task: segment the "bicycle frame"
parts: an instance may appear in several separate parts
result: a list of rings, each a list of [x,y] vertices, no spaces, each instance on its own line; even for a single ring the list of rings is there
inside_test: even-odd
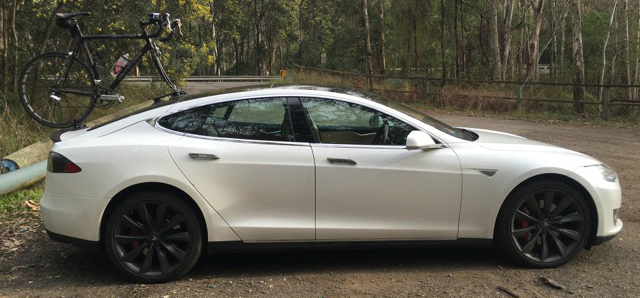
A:
[[[146,53],[150,52],[153,63],[156,69],[162,78],[172,90],[173,94],[178,94],[178,90],[168,77],[164,69],[158,56],[156,44],[153,39],[159,35],[160,31],[150,36],[144,27],[142,28],[143,34],[125,35],[82,35],[78,26],[76,28],[78,41],[74,49],[70,54],[69,61],[71,61],[61,77],[66,78],[74,60],[78,58],[78,55],[82,50],[88,58],[96,85],[100,88],[100,75],[97,68],[97,65],[87,45],[86,41],[99,40],[128,40],[139,39],[147,41],[145,45],[134,57],[116,77],[107,90],[109,93],[116,89],[133,67],[135,67]],[[82,91],[64,90],[67,92],[83,95],[92,95]]]

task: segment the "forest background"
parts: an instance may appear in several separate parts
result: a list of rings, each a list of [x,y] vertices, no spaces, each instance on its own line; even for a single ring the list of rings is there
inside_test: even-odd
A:
[[[142,1],[120,0],[2,0],[0,8],[0,92],[5,102],[17,89],[19,75],[23,65],[38,54],[50,51],[69,51],[72,41],[68,32],[54,25],[54,15],[58,12],[90,11],[93,15],[80,19],[84,34],[121,34],[140,33],[138,23],[145,20],[148,12],[167,12],[183,21],[184,38],[162,46],[167,67],[173,77],[224,75],[275,75],[280,70],[298,65],[361,73],[422,76],[434,78],[487,79],[496,81],[549,82],[634,85],[640,83],[640,0],[325,0],[158,0]],[[133,53],[141,47],[140,41],[99,41],[90,45],[106,71],[124,53]],[[601,100],[603,88],[587,89],[575,85],[571,98],[576,101]],[[617,93],[621,101],[638,101],[638,88],[623,88]],[[151,74],[147,61],[143,61],[140,74]],[[580,113],[584,107],[576,104],[575,109]]]

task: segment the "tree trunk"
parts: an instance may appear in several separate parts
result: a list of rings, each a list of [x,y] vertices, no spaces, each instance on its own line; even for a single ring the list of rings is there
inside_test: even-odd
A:
[[[2,94],[6,96],[8,89],[8,40],[7,42],[8,36],[7,24],[6,20],[7,10],[6,2],[2,1],[0,4],[0,21],[2,49]]]
[[[285,65],[285,69],[287,69],[289,68],[290,58],[290,43],[289,39],[287,39],[286,46],[286,52]]]
[[[61,9],[64,6],[65,2],[64,0],[59,0],[57,5],[52,14],[48,22],[46,32],[40,47],[39,54],[42,55],[46,50],[46,46],[51,34],[53,27],[55,23],[55,16]]]
[[[239,75],[240,54],[240,51],[237,37],[236,36],[233,40],[234,49],[235,59],[235,74],[238,75]]]
[[[503,34],[503,42],[501,60],[501,72],[500,77],[502,80],[506,80],[506,75],[510,53],[511,47],[511,42],[513,34],[512,21],[514,0],[507,0],[505,10]]]
[[[612,29],[615,15],[617,3],[617,1],[614,1],[614,5],[612,10],[610,19],[609,23],[609,27],[607,32],[603,46],[602,53],[602,65],[600,73],[599,82],[599,84],[604,84],[604,78],[606,70],[606,54],[608,43],[610,37],[611,29]],[[598,91],[598,99],[602,101],[603,89],[601,86]]]
[[[490,56],[490,60],[493,64],[492,71],[492,76],[493,80],[500,81],[502,80],[501,73],[503,67],[501,63],[499,43],[498,24],[498,18],[497,9],[498,1],[486,1],[487,9],[487,19],[489,44]]]
[[[461,56],[461,61],[462,71],[468,78],[467,73],[467,53],[466,49],[465,30],[464,28],[465,22],[464,6],[462,6],[460,10],[460,25],[461,44],[462,51]]]
[[[536,57],[537,61],[538,64],[541,57],[549,45],[553,43],[555,41],[557,33],[558,26],[557,25],[559,21],[559,19],[566,17],[566,7],[563,7],[563,9],[559,17],[556,20],[555,13],[552,13],[551,20],[551,31],[553,31],[549,34],[552,35],[539,52],[537,58]],[[552,51],[551,55],[553,59],[554,57],[554,53]],[[554,1],[551,1],[552,5],[552,9],[553,9],[553,5]]]
[[[367,72],[367,88],[369,89],[373,88],[372,73],[372,54],[370,38],[370,33],[368,13],[368,0],[363,0],[362,2],[363,16],[363,20],[365,31],[366,54]]]
[[[417,0],[414,0],[414,9],[412,13],[413,19],[413,44],[414,60],[414,64],[417,74],[419,71],[419,57],[418,53],[417,30],[417,26],[418,22],[417,17],[417,7],[418,3]]]
[[[618,58],[619,50],[617,46],[613,48],[613,56],[610,61],[611,68],[609,73],[610,73],[608,80],[609,83],[613,83],[617,81],[616,73],[616,62]],[[618,22],[614,22],[614,25],[613,32],[618,32],[619,28]],[[616,38],[615,43],[617,45],[621,42],[619,41],[620,37],[620,34],[616,34],[615,37]]]
[[[566,33],[565,35],[566,29],[566,18],[562,18],[561,29],[561,33],[560,54],[560,72],[561,76],[564,75],[565,55]]]
[[[259,0],[254,0],[254,6],[255,36],[256,58],[256,75],[260,76],[261,74],[261,58],[260,37],[260,19],[258,16],[258,6],[257,1]]]
[[[224,65],[224,39],[221,38],[219,42],[216,42],[217,52],[216,67],[216,71],[215,75],[217,76],[221,76],[223,71]]]
[[[452,74],[454,79],[458,78],[459,70],[459,51],[458,28],[458,6],[459,8],[458,1],[460,0],[454,0],[454,24],[453,28],[454,44],[454,53],[452,61]]]
[[[212,48],[214,59],[214,75],[220,76],[221,72],[220,67],[221,69],[221,60],[222,58],[220,54],[220,39],[219,39],[215,24],[217,19],[221,16],[217,15],[222,12],[214,10],[214,4],[212,0],[211,5],[211,10],[210,10],[212,18],[211,23],[211,40],[215,42],[215,46]]]
[[[18,6],[18,0],[14,0],[12,10],[11,27],[13,35],[13,68],[14,66],[13,73],[13,90],[14,92],[18,91],[19,71],[19,44],[18,33],[16,27],[16,13]]]
[[[557,34],[554,34],[552,38],[550,40],[551,45],[550,58],[550,77],[553,81],[555,78],[555,68],[557,56]],[[556,8],[555,1],[550,1],[551,7],[551,18],[555,23],[552,24],[552,27],[557,28],[558,26],[558,22],[555,22],[556,14]]]
[[[636,58],[635,63],[634,84],[637,84],[636,85],[640,84],[640,0],[638,2],[638,18],[639,22],[637,31],[636,40]],[[634,88],[634,100],[640,100],[639,92],[638,88]]]
[[[386,65],[385,48],[384,15],[384,6],[385,0],[379,0],[380,19],[381,19],[379,47],[380,70],[380,74],[382,75],[386,75]]]
[[[622,51],[623,82],[627,85],[631,84],[629,53],[629,29],[628,14],[629,7],[628,0],[622,0],[624,1],[622,9],[623,9],[621,17],[622,33],[621,47]],[[627,101],[632,99],[632,88],[626,88],[627,94]]]
[[[538,62],[539,44],[540,34],[542,23],[543,12],[544,4],[544,0],[532,0],[531,5],[533,10],[534,18],[534,28],[529,39],[530,40],[529,47],[529,54],[527,68],[527,74],[526,81],[536,81],[538,77]]]
[[[267,71],[266,75],[272,75],[273,73],[273,68],[275,53],[275,49],[273,39],[271,35],[267,35],[267,44],[268,56]]]
[[[575,86],[577,85],[584,84],[585,80],[582,33],[581,22],[581,0],[573,0],[572,5],[572,41],[573,63],[573,81],[574,85],[573,90],[574,110],[580,114],[584,113],[584,98],[585,86]]]
[[[444,0],[441,0],[441,17],[440,21],[441,33],[440,37],[441,55],[442,78],[443,79],[442,84],[444,85],[445,81],[444,80],[447,76],[447,72],[445,56],[445,33],[444,18],[445,14],[444,9]]]

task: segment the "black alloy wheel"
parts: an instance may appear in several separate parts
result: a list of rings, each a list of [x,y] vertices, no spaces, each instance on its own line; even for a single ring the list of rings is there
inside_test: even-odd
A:
[[[508,200],[502,210],[498,222],[498,240],[503,250],[514,259],[528,266],[543,268],[559,266],[571,260],[586,244],[591,232],[591,215],[588,207],[581,194],[566,184],[550,181],[542,181],[530,184],[516,191]]]
[[[112,213],[107,224],[106,237],[106,249],[114,265],[130,279],[139,282],[151,283],[162,282],[179,278],[190,270],[198,260],[202,247],[202,234],[200,224],[197,217],[188,205],[182,199],[166,193],[154,192],[137,194],[123,201]]]

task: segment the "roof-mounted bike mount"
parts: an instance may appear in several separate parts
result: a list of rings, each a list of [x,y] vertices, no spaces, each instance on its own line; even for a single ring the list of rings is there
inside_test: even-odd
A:
[[[76,121],[78,120],[73,120],[73,130],[76,130],[86,128],[86,124],[82,122]]]
[[[173,99],[178,98],[187,94],[185,91],[177,91],[175,92],[174,92],[162,95],[155,98],[153,98],[154,104],[158,103],[163,98],[169,96]]]

